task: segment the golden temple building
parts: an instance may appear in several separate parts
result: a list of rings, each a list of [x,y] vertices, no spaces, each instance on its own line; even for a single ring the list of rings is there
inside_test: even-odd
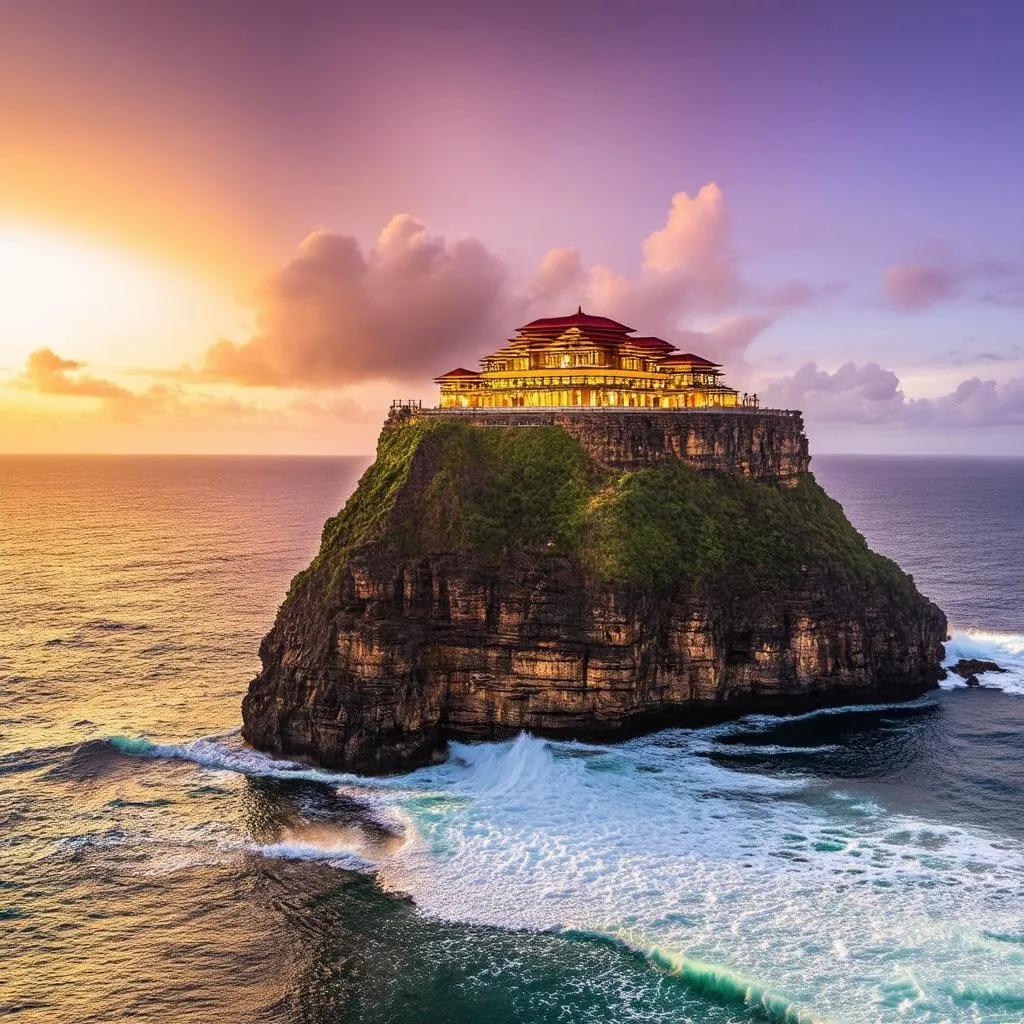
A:
[[[633,337],[633,329],[606,317],[588,315],[580,307],[574,315],[535,320],[521,327],[505,347],[483,358],[480,372],[459,367],[439,377],[441,408],[634,407],[675,409],[729,407],[756,404],[756,398],[743,397],[722,382],[720,365],[693,353],[679,353],[673,345],[656,337]]]

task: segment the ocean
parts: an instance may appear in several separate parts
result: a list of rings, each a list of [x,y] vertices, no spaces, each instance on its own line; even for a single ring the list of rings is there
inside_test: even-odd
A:
[[[1024,460],[820,457],[812,468],[875,548],[895,558],[948,614],[953,634],[946,657],[991,656],[1011,670],[969,690],[956,679],[914,701],[781,717],[756,716],[697,730],[672,729],[612,746],[551,742],[524,735],[504,743],[453,745],[447,762],[401,776],[373,780],[273,759],[247,749],[238,736],[241,697],[258,664],[255,653],[293,574],[315,553],[323,520],[340,508],[367,459],[2,457],[0,470],[0,1016],[17,1022],[227,1022],[674,1022],[1024,1022]]]

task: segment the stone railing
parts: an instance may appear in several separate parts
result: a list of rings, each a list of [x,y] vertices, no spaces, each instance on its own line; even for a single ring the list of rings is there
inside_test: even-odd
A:
[[[424,407],[419,405],[397,407],[407,409],[417,417],[491,417],[500,418],[504,416],[531,417],[541,421],[552,415],[646,415],[665,416],[713,414],[732,415],[764,415],[797,418],[803,416],[800,410],[776,409],[748,406],[724,407],[674,408],[607,406],[562,406],[473,408],[449,407]]]

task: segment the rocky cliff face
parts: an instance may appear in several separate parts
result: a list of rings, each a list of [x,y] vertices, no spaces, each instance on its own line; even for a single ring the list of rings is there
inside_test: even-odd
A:
[[[775,410],[651,411],[622,409],[534,410],[460,410],[455,414],[461,423],[491,426],[557,426],[576,439],[595,463],[609,469],[634,469],[681,461],[699,470],[711,470],[792,485],[808,470],[810,459],[800,412]],[[438,412],[429,410],[421,416],[438,416]],[[440,416],[452,416],[450,409],[440,412]]]
[[[755,710],[789,710],[822,703],[908,697],[936,684],[947,624],[943,615],[892,562],[872,554],[836,506],[805,473],[791,487],[693,471],[680,463],[626,474],[608,473],[560,428],[475,427],[438,421],[386,429],[376,462],[342,513],[326,525],[321,554],[296,580],[260,650],[263,668],[243,702],[244,737],[260,748],[368,773],[415,767],[440,754],[448,737],[491,739],[526,729],[562,737],[606,737]]]

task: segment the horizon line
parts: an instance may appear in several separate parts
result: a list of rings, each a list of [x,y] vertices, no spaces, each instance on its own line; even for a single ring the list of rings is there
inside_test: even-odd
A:
[[[351,453],[271,452],[171,452],[164,451],[140,452],[97,451],[93,452],[57,451],[36,452],[30,451],[0,451],[0,458],[235,458],[342,459],[374,458],[376,451]],[[811,459],[818,457],[868,457],[884,459],[911,458],[940,459],[979,459],[1024,460],[1024,453],[881,452],[861,451],[823,451],[811,454]]]

